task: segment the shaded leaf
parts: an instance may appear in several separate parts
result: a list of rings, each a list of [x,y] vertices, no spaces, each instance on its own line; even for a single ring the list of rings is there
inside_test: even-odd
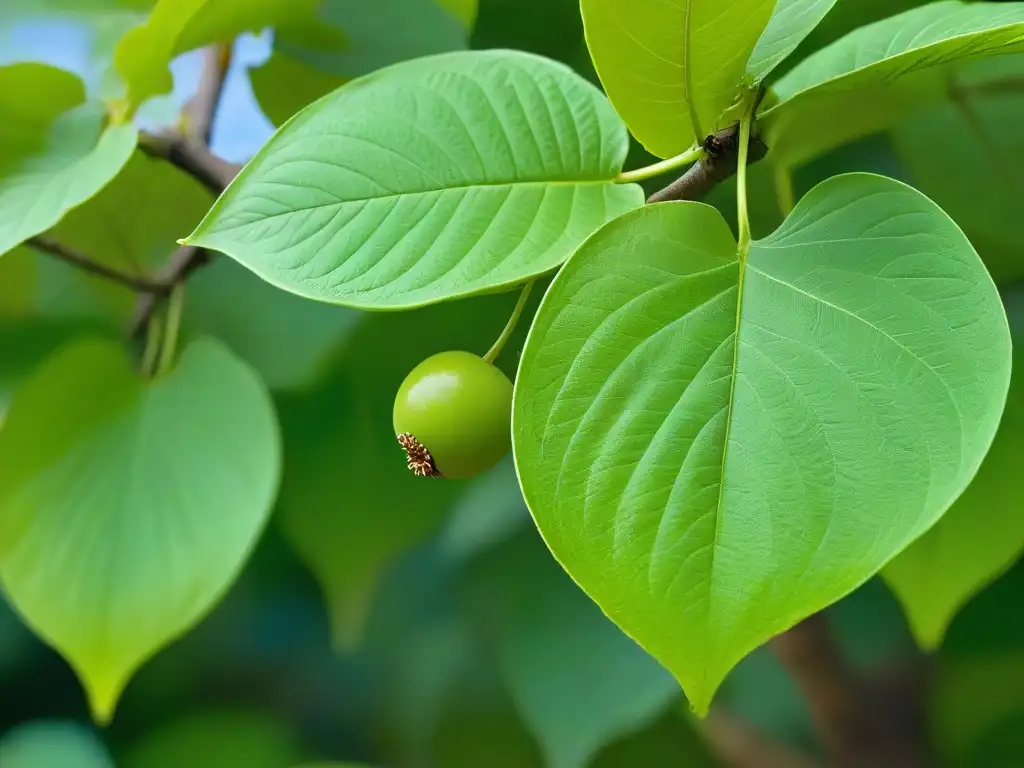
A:
[[[587,242],[558,275],[542,304],[523,354],[512,413],[515,454],[524,494],[548,545],[577,581],[619,625],[671,670],[701,714],[724,675],[751,649],[853,590],[936,522],[971,480],[994,436],[1009,382],[1011,340],[995,286],[962,232],[934,203],[900,182],[864,173],[831,178],[806,195],[780,229],[737,258],[737,246],[725,222],[713,208],[692,202],[649,206],[613,221]]]
[[[312,299],[361,308],[401,309],[502,289],[554,270],[598,225],[643,201],[640,187],[610,183],[620,171],[628,146],[625,129],[601,93],[562,65],[516,51],[447,53],[397,65],[359,79],[312,105],[285,126],[240,173],[187,242],[225,252],[274,285]]]
[[[214,341],[197,341],[188,347],[174,370],[151,382],[140,381],[117,345],[98,341],[82,341],[62,348],[44,363],[16,394],[0,437],[0,576],[15,607],[34,631],[66,657],[85,684],[96,719],[107,721],[128,678],[147,658],[199,621],[232,583],[270,512],[279,472],[279,445],[272,404],[254,373]]]
[[[1024,551],[1024,517],[1021,513],[1021,500],[1024,495],[1024,483],[1019,474],[1024,463],[1024,359],[1018,356],[1014,378],[998,433],[990,451],[972,484],[939,522],[885,568],[883,574],[901,601],[918,642],[925,649],[932,650],[940,645],[951,620],[967,601],[1008,569]]]
[[[679,696],[679,687],[669,674],[618,629],[575,586],[533,532],[521,535],[481,563],[476,583],[477,597],[491,628],[499,661],[519,712],[544,749],[549,768],[584,768],[598,751],[608,743],[647,726]]]
[[[170,91],[173,84],[169,67],[171,60],[178,54],[216,42],[228,42],[241,33],[308,16],[320,0],[159,0],[144,23],[132,29],[118,42],[115,52],[115,64],[127,87],[127,97],[130,107],[134,108],[149,98]]]
[[[1006,127],[1024,123],[1024,56],[1004,56],[973,62],[950,75],[949,98],[940,104],[924,110],[899,124],[892,134],[897,151],[916,185],[941,205],[967,233],[998,283],[1024,276],[1024,139],[1020,132]]]
[[[883,130],[921,106],[944,99],[947,90],[943,67],[957,62],[999,54],[1024,52],[1024,3],[964,3],[957,0],[941,0],[858,29],[803,61],[773,86],[778,103],[764,114],[761,121],[774,157],[791,165],[802,163],[831,148],[861,136]]]
[[[120,170],[132,154],[136,143],[136,131],[129,125],[108,125],[105,107],[99,102],[84,102],[84,87],[74,75],[41,64],[18,64],[0,68],[0,236],[0,254],[5,253],[27,239],[52,227],[69,211],[99,192]]]
[[[6,768],[114,768],[114,763],[102,742],[91,730],[73,722],[57,721],[35,721],[18,726],[6,733],[0,741],[0,763]]]
[[[404,60],[465,48],[468,29],[476,10],[476,0],[446,0],[450,4],[463,6],[447,8],[444,0],[377,0],[372,3],[354,3],[349,0],[324,0],[315,15],[302,22],[283,26],[276,31],[272,55],[263,65],[250,71],[254,92],[263,110],[275,124],[280,124],[308,104],[356,77]]]
[[[760,82],[791,54],[814,29],[836,4],[837,0],[777,0],[773,13],[766,28],[759,39],[747,64],[746,72],[755,82]]]
[[[632,0],[581,0],[587,43],[605,90],[635,137],[655,156],[666,158],[681,153],[718,128],[721,116],[740,94],[745,65],[767,25],[776,0],[735,0],[724,4],[719,0],[637,3]]]

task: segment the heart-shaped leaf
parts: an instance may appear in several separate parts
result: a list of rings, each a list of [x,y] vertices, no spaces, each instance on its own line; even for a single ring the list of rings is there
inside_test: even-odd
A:
[[[920,106],[944,98],[948,89],[943,67],[960,61],[1024,51],[1024,3],[964,3],[959,0],[942,0],[860,28],[804,60],[773,86],[779,102],[764,114],[761,121],[768,145],[777,159],[791,165],[799,164],[843,143],[886,128]]]
[[[1011,339],[995,287],[963,233],[934,203],[902,183],[864,173],[831,178],[811,191],[777,231],[742,254],[720,213],[700,203],[666,203],[631,212],[597,232],[562,269],[542,303],[522,357],[512,414],[515,454],[523,492],[548,545],[568,571],[614,621],[671,670],[701,714],[724,676],[751,649],[858,587],[936,521],[970,482],[995,434],[1008,387]]]
[[[1024,358],[1018,357],[1010,393],[999,430],[992,447],[974,481],[956,503],[934,527],[888,565],[882,573],[903,605],[911,628],[922,648],[932,650],[939,646],[952,619],[968,600],[1008,569],[1024,551],[1024,515],[1020,514],[1024,485],[1019,474],[1024,462]]]
[[[765,30],[759,39],[747,64],[747,74],[757,82],[761,81],[796,49],[799,45],[814,29],[836,4],[837,0],[777,0],[773,13]]]
[[[70,210],[95,195],[120,171],[134,151],[137,137],[135,129],[128,125],[107,125],[106,109],[101,102],[84,102],[84,89],[80,80],[69,73],[41,64],[18,64],[0,68],[0,254],[6,253],[25,240],[54,226]]]
[[[254,92],[263,110],[275,124],[280,124],[308,104],[354,78],[407,59],[466,48],[468,31],[476,10],[476,0],[470,0],[459,8],[450,8],[438,0],[376,0],[372,3],[354,3],[349,0],[324,0],[316,13],[303,23],[288,25],[275,31],[272,56],[262,66],[249,70]]]
[[[639,3],[634,0],[581,0],[587,44],[603,86],[635,137],[653,154],[665,158],[681,153],[719,127],[719,119],[740,93],[746,64],[772,14],[776,0],[689,0]]]
[[[16,394],[0,436],[0,577],[13,604],[35,632],[67,658],[85,684],[96,719],[107,721],[128,678],[146,659],[200,620],[232,584],[263,526],[271,508],[279,474],[279,441],[272,403],[261,381],[218,343],[204,339],[188,346],[174,370],[148,383],[137,376],[118,345],[88,339],[63,348],[46,361]]]
[[[557,268],[600,224],[644,201],[640,186],[611,184],[623,164],[628,147],[626,130],[603,95],[569,68],[529,54],[505,51],[451,53],[402,63],[357,80],[312,105],[288,122],[235,179],[187,242],[225,252],[274,285],[312,299],[368,309],[409,308],[512,286]]]

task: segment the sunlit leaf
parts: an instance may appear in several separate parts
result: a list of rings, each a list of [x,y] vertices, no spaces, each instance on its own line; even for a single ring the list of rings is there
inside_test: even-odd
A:
[[[108,125],[104,106],[97,102],[85,102],[83,85],[74,75],[41,64],[16,64],[0,68],[0,254],[57,224],[67,212],[96,194],[116,175],[132,154],[136,143],[136,129],[126,125]]]
[[[761,81],[796,49],[806,36],[811,33],[837,2],[837,0],[777,0],[772,17],[754,49],[747,64],[747,74],[756,81]]]
[[[548,553],[534,531],[520,536],[481,563],[477,579],[478,598],[490,624],[499,661],[521,716],[543,747],[549,768],[584,768],[602,746],[647,726],[680,695],[678,685],[667,672],[617,629],[585,595],[581,593]]]
[[[1009,568],[1024,551],[1024,517],[1021,513],[1024,483],[1019,473],[1024,465],[1024,357],[1017,356],[1013,381],[1000,428],[992,447],[975,479],[962,496],[933,528],[887,566],[883,573],[903,604],[911,627],[923,648],[933,649],[940,645],[950,622],[957,612],[968,600]]]
[[[115,65],[126,83],[129,105],[136,107],[148,98],[170,91],[173,84],[169,67],[171,60],[178,54],[215,42],[229,42],[244,31],[258,31],[264,27],[305,17],[311,13],[320,0],[159,0],[146,21],[128,32],[118,43],[115,53]]]
[[[773,88],[779,103],[766,112],[762,119],[767,141],[775,157],[793,166],[842,143],[889,127],[918,107],[945,98],[947,87],[943,66],[996,54],[1024,52],[1024,3],[964,3],[957,0],[941,0],[858,29],[810,57],[779,80]]]
[[[279,472],[279,444],[273,409],[265,389],[250,369],[212,340],[190,344],[173,370],[150,382],[140,380],[117,344],[86,340],[62,348],[43,364],[16,394],[0,436],[0,576],[15,607],[34,631],[66,657],[85,684],[96,719],[107,722],[129,677],[147,658],[199,621],[230,586],[269,515]]]
[[[628,146],[624,126],[599,91],[563,65],[520,52],[494,51],[445,54],[396,65],[355,81],[306,109],[277,133],[236,178],[187,242],[224,252],[276,286],[315,300],[362,308],[399,309],[500,290],[553,270],[603,222],[643,202],[640,186],[610,183],[621,169]]]
[[[549,546],[575,579],[619,625],[674,673],[701,714],[722,678],[751,649],[855,589],[936,522],[969,483],[995,435],[1009,383],[1011,341],[999,297],[979,258],[956,225],[926,197],[899,182],[866,173],[828,179],[803,198],[783,225],[738,261],[736,242],[718,211],[697,203],[670,203],[637,210],[604,227],[567,263],[544,299],[524,351],[515,393],[513,432],[517,465],[525,497]]]
[[[721,116],[740,94],[745,66],[772,13],[776,0],[690,0],[638,3],[633,0],[581,0],[587,42],[602,84],[635,137],[654,155],[667,158],[682,152],[718,128]]]

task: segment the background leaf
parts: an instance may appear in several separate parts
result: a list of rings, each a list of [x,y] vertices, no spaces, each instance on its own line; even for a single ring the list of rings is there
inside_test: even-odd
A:
[[[277,486],[279,447],[272,406],[264,388],[252,372],[214,341],[199,341],[188,347],[174,371],[148,384],[138,380],[118,346],[100,341],[83,341],[56,352],[18,392],[0,436],[0,576],[14,605],[32,628],[65,656],[85,683],[96,719],[107,722],[129,676],[152,654],[198,621],[229,587],[263,527]]]
[[[837,145],[888,127],[918,108],[945,98],[947,85],[943,73],[943,66],[990,55],[1024,52],[1024,3],[963,3],[958,0],[942,0],[860,28],[803,61],[774,85],[774,92],[779,102],[761,117],[767,141],[775,157],[789,165],[800,164]]]
[[[1009,333],[998,295],[979,259],[956,225],[922,194],[884,177],[855,174],[830,179],[811,191],[776,233],[752,245],[743,273],[742,305],[738,306],[736,243],[720,215],[707,205],[678,203],[648,206],[608,224],[571,259],[550,288],[527,341],[516,389],[513,428],[516,461],[526,500],[548,545],[577,581],[617,623],[673,672],[700,714],[725,674],[754,647],[856,588],[938,519],[972,479],[995,433],[1009,381]]]
[[[475,596],[488,622],[503,671],[522,718],[544,748],[548,768],[585,768],[602,746],[649,726],[679,695],[679,687],[669,674],[604,616],[598,607],[585,597],[551,557],[537,535],[531,531],[519,536],[480,565],[475,582]]]
[[[21,725],[5,734],[0,741],[0,763],[6,768],[114,768],[114,763],[102,742],[88,729],[76,723],[61,721],[37,721]]]
[[[229,254],[270,283],[308,298],[360,308],[400,309],[507,288],[555,269],[599,224],[644,201],[639,186],[611,184],[625,160],[627,141],[624,127],[600,92],[561,65],[522,53],[502,51],[446,54],[400,64],[360,79],[306,109],[279,132],[242,171],[187,242]]]
[[[74,75],[40,64],[16,64],[0,68],[0,111],[4,124],[0,131],[0,254],[55,225],[65,213],[100,191],[129,159],[135,147],[136,133],[132,127],[124,125],[106,126],[106,109],[98,102],[84,102],[84,88]]]

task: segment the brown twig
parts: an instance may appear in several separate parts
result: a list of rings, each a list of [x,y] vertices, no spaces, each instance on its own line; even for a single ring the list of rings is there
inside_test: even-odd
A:
[[[145,135],[139,144],[148,154],[162,158],[194,177],[215,194],[220,194],[237,173],[240,167],[220,159],[210,151],[208,146],[231,58],[231,46],[220,45],[207,48],[197,92],[184,107],[186,127],[184,131],[165,135]],[[205,249],[182,245],[173,252],[159,279],[160,283],[172,287],[185,280],[190,274],[211,260]],[[128,330],[130,339],[138,336],[146,327],[164,295],[141,294]]]
[[[160,281],[122,271],[96,261],[46,235],[39,235],[29,239],[25,244],[39,251],[68,263],[82,270],[117,283],[125,287],[153,298],[165,295],[169,292],[170,286]]]
[[[701,730],[711,751],[721,763],[729,768],[822,768],[819,762],[769,737],[745,722],[719,710],[713,710],[701,724]]]
[[[833,638],[822,613],[810,617],[772,641],[770,647],[802,692],[820,737],[833,765],[843,768],[926,768],[933,764],[916,721],[920,714],[915,687],[879,686],[860,676],[848,666]]]
[[[719,131],[706,138],[704,144],[707,155],[695,163],[681,176],[669,185],[650,196],[647,203],[655,203],[669,201],[694,201],[702,199],[717,185],[734,175],[737,171],[739,152],[739,123]],[[768,148],[758,136],[753,135],[749,144],[748,157],[748,165],[756,163],[766,156]]]

